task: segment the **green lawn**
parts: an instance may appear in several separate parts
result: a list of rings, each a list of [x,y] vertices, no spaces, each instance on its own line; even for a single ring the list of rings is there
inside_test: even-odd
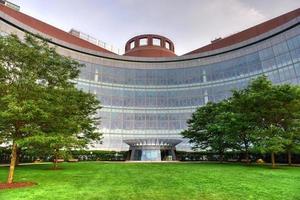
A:
[[[300,167],[283,167],[273,170],[268,167],[258,166],[248,166],[232,164],[185,163],[119,163],[88,162],[90,163],[79,163],[61,164],[62,170],[53,171],[49,169],[52,165],[44,165],[22,166],[17,168],[16,173],[16,181],[33,181],[39,184],[33,187],[27,188],[7,190],[0,190],[0,200],[24,200],[28,199],[37,200],[43,200],[48,199],[61,200],[68,199],[72,200],[107,199],[115,200],[120,199],[133,199],[140,200],[145,199],[164,200],[185,199],[189,200],[193,199],[210,200],[217,199],[240,200],[244,199],[247,200],[252,199],[281,200],[288,199],[293,200],[300,199]],[[5,181],[8,168],[0,167],[0,181]]]

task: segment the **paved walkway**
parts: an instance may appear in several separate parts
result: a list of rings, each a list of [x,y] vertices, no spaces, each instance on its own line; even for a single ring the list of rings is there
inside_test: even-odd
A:
[[[39,165],[52,164],[52,162],[41,162],[39,163],[23,163],[17,164],[21,166],[34,165]],[[10,165],[8,164],[0,164],[0,167],[7,167]]]
[[[94,162],[105,163],[125,164],[134,163],[153,163],[166,164],[170,163],[183,164],[189,163],[193,164],[197,163],[201,164],[210,163],[220,164],[222,163],[215,161],[78,161],[81,163],[89,163],[91,162],[96,163]],[[22,166],[35,165],[39,165],[54,164],[51,162],[43,162],[39,163],[21,163],[18,165]],[[222,164],[242,164],[246,165],[246,163],[230,162],[223,162]],[[277,163],[276,165],[279,166],[288,166],[288,164]],[[10,165],[8,164],[0,164],[0,167],[7,167]],[[296,167],[300,167],[300,164],[294,164],[291,166]],[[261,165],[266,165],[270,166],[272,164],[270,163],[266,163]],[[258,165],[260,164],[252,163],[250,164],[253,165]]]

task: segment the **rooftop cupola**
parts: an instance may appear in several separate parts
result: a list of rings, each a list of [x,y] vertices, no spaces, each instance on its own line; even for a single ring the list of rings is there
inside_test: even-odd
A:
[[[174,46],[173,42],[169,39],[163,36],[152,34],[146,34],[142,35],[139,35],[132,38],[126,43],[124,56],[150,57],[173,57],[177,55],[174,52]]]

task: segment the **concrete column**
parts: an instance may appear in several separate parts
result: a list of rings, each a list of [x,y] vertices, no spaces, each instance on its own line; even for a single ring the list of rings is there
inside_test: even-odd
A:
[[[98,75],[98,70],[96,68],[94,79],[95,82],[98,82],[98,78],[99,74]]]
[[[175,149],[173,147],[171,150],[172,158],[172,160],[176,160],[176,158]]]
[[[204,104],[207,104],[209,99],[208,98],[208,94],[207,90],[205,90],[204,95]],[[203,80],[203,82],[206,83],[207,81],[206,71],[204,69],[202,72]]]
[[[131,149],[131,151],[130,160],[134,160],[135,149]]]
[[[206,91],[205,89],[204,96],[204,103],[207,104],[209,100],[208,95],[207,89]]]
[[[204,70],[202,71],[203,81],[204,83],[208,81],[207,80],[206,71]]]

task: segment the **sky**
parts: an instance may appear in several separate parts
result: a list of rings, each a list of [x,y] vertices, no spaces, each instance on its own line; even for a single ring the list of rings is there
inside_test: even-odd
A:
[[[124,49],[125,43],[131,38],[140,34],[159,34],[167,37],[175,43],[175,54],[181,55],[208,44],[215,38],[228,36],[285,13],[291,11],[300,7],[300,0],[9,0],[21,7],[21,11],[31,16],[55,26],[65,31],[69,31],[72,28],[79,30],[116,47]]]

